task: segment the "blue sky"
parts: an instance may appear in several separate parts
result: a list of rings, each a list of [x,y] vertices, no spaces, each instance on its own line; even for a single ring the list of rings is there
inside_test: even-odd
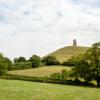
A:
[[[13,59],[15,57],[24,56],[27,58],[34,54],[39,54],[37,55],[43,56],[57,49],[65,46],[72,45],[72,41],[75,37],[78,41],[78,45],[85,46],[89,46],[93,43],[99,41],[100,41],[100,0],[0,0],[0,52],[4,53],[5,55]]]

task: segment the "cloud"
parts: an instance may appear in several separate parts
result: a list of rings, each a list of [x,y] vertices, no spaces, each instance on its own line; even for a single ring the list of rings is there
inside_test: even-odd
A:
[[[59,48],[64,46],[71,45],[74,38],[78,39],[79,45],[86,45],[90,46],[91,44],[100,40],[100,19],[100,1],[98,0],[70,0],[4,0],[0,0],[0,41],[1,39],[0,46],[0,52],[1,52],[5,53],[8,57],[13,58],[17,56],[24,56],[28,58],[29,57],[34,53],[43,56],[48,53]]]

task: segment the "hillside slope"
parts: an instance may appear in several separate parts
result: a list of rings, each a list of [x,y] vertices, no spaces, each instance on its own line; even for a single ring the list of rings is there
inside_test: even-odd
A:
[[[67,71],[71,70],[71,67],[64,66],[66,67],[62,66],[46,66],[42,67],[31,69],[20,70],[10,71],[7,73],[14,75],[28,76],[34,77],[38,77],[51,76],[52,74],[60,72],[64,69],[68,70]]]
[[[52,53],[48,54],[49,56],[53,55],[51,56],[56,56],[59,61],[61,62],[65,61],[71,57],[72,56],[84,53],[90,48],[88,47],[84,47],[78,46],[74,47],[76,46],[69,46],[62,48]]]

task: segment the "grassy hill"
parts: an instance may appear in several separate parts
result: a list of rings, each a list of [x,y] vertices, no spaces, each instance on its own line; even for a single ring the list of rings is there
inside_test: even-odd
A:
[[[65,61],[71,57],[72,56],[80,54],[86,52],[89,48],[90,47],[86,47],[76,46],[77,47],[73,46],[68,46],[63,48],[62,48],[54,52],[49,54],[49,56],[52,55],[52,56],[56,56],[59,61],[61,62]]]
[[[12,80],[0,80],[0,100],[100,100],[100,89],[96,88],[81,87],[77,86],[70,86],[66,85],[52,84],[41,83],[31,82],[24,81]]]
[[[61,66],[43,66],[45,67],[41,67],[32,69],[18,70],[14,71],[10,71],[8,72],[9,74],[18,75],[25,76],[38,77],[49,76],[54,73],[59,72],[60,72],[64,69],[69,70],[72,68],[65,66],[67,67]]]

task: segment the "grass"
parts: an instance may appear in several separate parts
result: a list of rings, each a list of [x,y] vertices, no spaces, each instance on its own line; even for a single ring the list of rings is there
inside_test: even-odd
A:
[[[38,77],[50,76],[52,74],[58,72],[60,72],[64,69],[69,70],[72,68],[65,66],[67,67],[61,66],[43,66],[45,67],[41,67],[32,69],[18,70],[14,71],[10,71],[8,72],[9,74],[18,75],[25,76]]]
[[[96,88],[81,87],[77,86],[73,86],[52,84],[40,83],[30,82],[14,80],[0,80],[0,100],[100,100],[100,89]]]
[[[59,61],[61,62],[65,61],[71,57],[72,56],[78,55],[86,52],[89,48],[90,47],[84,47],[76,46],[78,47],[71,46],[67,46],[69,47],[65,47],[58,50],[54,52],[49,54],[50,55],[56,56]]]

